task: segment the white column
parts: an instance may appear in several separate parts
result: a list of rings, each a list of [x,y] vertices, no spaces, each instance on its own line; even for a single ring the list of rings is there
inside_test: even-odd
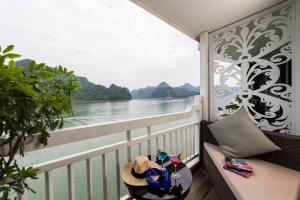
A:
[[[299,80],[300,74],[300,2],[299,0],[295,0],[296,4],[296,13],[295,32],[295,48],[294,55],[295,53],[294,59],[295,59],[294,63],[295,65],[294,70],[295,68],[294,76],[295,80],[294,85],[295,83],[294,88],[295,116],[295,133],[299,135],[300,135],[300,78]]]
[[[200,34],[200,60],[200,88],[201,96],[203,96],[202,101],[202,119],[205,120],[209,120],[209,105],[210,107],[209,100],[209,43],[208,32],[204,32]]]

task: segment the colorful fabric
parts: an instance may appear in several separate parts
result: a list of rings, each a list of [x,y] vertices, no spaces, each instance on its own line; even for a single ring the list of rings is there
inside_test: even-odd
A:
[[[242,176],[244,177],[248,177],[253,174],[253,170],[251,166],[244,160],[240,159],[234,159],[227,156],[225,156],[225,163],[223,167],[225,169]]]
[[[154,187],[158,189],[164,189],[168,192],[171,187],[171,179],[169,173],[168,174],[167,170],[163,170],[155,168],[149,168],[145,173],[146,176],[146,180],[149,185]],[[154,175],[158,175],[159,177],[159,179],[158,180],[154,180],[151,176],[153,176]]]

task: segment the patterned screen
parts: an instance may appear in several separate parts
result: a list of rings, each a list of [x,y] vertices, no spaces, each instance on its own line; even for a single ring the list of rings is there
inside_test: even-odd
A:
[[[210,34],[211,82],[215,86],[211,88],[212,103],[211,108],[211,118],[216,119],[221,119],[234,112],[242,106],[245,107],[251,119],[261,128],[265,130],[277,131],[285,133],[292,132],[293,128],[293,92],[292,87],[293,83],[292,52],[293,48],[292,37],[293,5],[285,5],[250,18],[231,26]]]

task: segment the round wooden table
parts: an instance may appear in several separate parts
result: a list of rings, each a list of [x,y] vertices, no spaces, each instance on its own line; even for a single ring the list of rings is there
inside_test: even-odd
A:
[[[188,195],[190,188],[192,184],[192,175],[191,171],[184,163],[180,163],[177,167],[177,172],[179,172],[181,177],[179,179],[175,180],[171,177],[172,182],[170,191],[159,190],[154,188],[150,186],[136,186],[126,185],[131,196],[138,200],[149,200],[170,199],[183,199]],[[173,165],[168,161],[164,164],[164,165],[167,170],[171,176],[172,173],[175,170]]]

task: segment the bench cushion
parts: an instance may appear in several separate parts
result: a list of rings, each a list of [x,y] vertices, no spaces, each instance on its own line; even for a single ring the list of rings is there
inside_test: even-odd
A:
[[[261,160],[253,158],[245,159],[253,168],[254,174],[248,178],[245,178],[224,169],[223,170],[224,161],[225,163],[223,154],[221,150],[218,146],[208,143],[204,143],[204,146],[209,155],[220,172],[224,179],[238,200],[254,200],[252,199],[261,200],[300,200],[300,172],[284,167]]]

